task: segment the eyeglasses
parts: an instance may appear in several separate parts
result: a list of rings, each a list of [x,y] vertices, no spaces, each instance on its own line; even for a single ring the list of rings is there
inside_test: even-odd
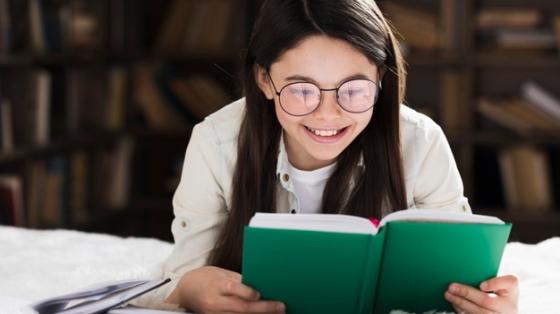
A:
[[[378,97],[381,86],[380,82],[376,82],[366,79],[354,79],[343,82],[337,88],[327,89],[322,89],[313,83],[307,82],[296,82],[288,84],[283,87],[278,91],[269,73],[267,72],[279,101],[281,108],[288,114],[295,116],[302,116],[310,114],[318,108],[322,101],[322,91],[335,91],[338,105],[344,110],[351,113],[362,113],[367,111],[373,107]]]

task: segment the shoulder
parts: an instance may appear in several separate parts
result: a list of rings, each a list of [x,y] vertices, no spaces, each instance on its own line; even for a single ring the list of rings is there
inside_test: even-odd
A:
[[[244,116],[245,108],[245,98],[241,98],[225,106],[224,107],[208,116],[201,122],[196,125],[193,130],[193,134],[196,134],[214,142],[219,145],[234,142],[236,143],[239,132],[240,126]]]
[[[445,137],[440,126],[429,117],[405,105],[401,105],[400,110],[400,121],[401,143],[404,155],[409,150],[418,148],[418,145],[428,145],[446,138]]]
[[[445,147],[445,152],[447,152],[448,142],[440,126],[429,117],[412,109],[406,105],[401,105],[400,110],[400,119],[401,145],[403,160],[403,164],[405,172],[405,176],[409,177],[414,175],[418,168],[432,151]],[[449,157],[447,153],[445,157]]]
[[[401,135],[404,139],[412,137],[420,137],[420,139],[424,139],[429,140],[435,137],[443,134],[441,127],[429,117],[405,105],[400,105],[400,121]]]

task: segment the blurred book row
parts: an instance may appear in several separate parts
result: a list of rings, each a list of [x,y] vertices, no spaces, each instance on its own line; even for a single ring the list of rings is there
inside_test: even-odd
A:
[[[537,214],[549,211],[555,206],[554,192],[556,187],[552,177],[553,169],[558,160],[550,161],[558,157],[550,154],[544,145],[536,145],[518,144],[498,151],[498,161],[506,204],[508,209],[529,214]],[[498,127],[509,132],[515,133],[523,138],[560,138],[560,97],[547,90],[535,81],[528,81],[522,84],[519,94],[500,98],[483,97],[478,100],[477,111],[482,119],[480,121],[482,129],[494,129]]]
[[[51,140],[74,136],[81,133],[97,130],[116,130],[123,127],[125,119],[125,92],[127,76],[124,70],[116,67],[108,71],[83,69],[61,70],[48,70],[44,69],[28,70],[21,69],[9,70],[0,76],[0,152],[11,152],[18,149],[47,145]]]
[[[523,136],[540,135],[545,135],[553,137],[560,137],[560,97],[545,89],[537,83],[533,81],[527,81],[521,86],[521,90],[519,94],[501,98],[481,98],[478,100],[477,111],[486,119],[494,123]]]
[[[115,51],[123,48],[130,39],[125,36],[135,36],[133,32],[127,30],[127,20],[124,10],[125,0],[98,1],[76,0],[0,0],[0,53],[24,53],[51,53],[73,51],[100,51],[109,47]]]
[[[553,169],[553,165],[549,159],[560,157],[550,153],[545,147],[540,147],[533,145],[516,145],[514,146],[500,150],[498,154],[498,162],[502,183],[506,207],[510,212],[522,214],[526,216],[537,215],[548,213],[552,213],[556,202],[555,197],[556,192],[560,191],[557,169]]]
[[[504,51],[516,53],[559,51],[560,47],[560,13],[551,15],[532,7],[509,7],[507,8],[481,8],[476,12],[474,22],[476,45],[486,52],[504,53]],[[460,39],[454,31],[456,22],[452,20],[457,6],[457,1],[441,0],[437,11],[431,11],[421,7],[386,1],[381,5],[403,39],[403,43],[408,50],[424,50],[431,51],[440,50],[447,51],[456,49]]]
[[[163,11],[163,16],[154,21],[150,20],[154,14],[151,10],[151,4],[145,5],[143,1],[124,0],[0,0],[0,54],[28,53],[95,52],[137,52],[138,48],[152,47],[157,51],[175,54],[182,52],[197,54],[209,53],[215,55],[221,55],[235,51],[239,44],[239,39],[227,35],[240,26],[240,20],[234,12],[234,1],[212,0],[201,1],[191,0],[163,0],[157,7],[159,11]],[[157,30],[145,29],[153,25]]]
[[[560,14],[551,16],[540,10],[535,8],[498,8],[482,10],[478,13],[476,21],[477,33],[477,37],[480,43],[484,48],[496,51],[505,50],[522,52],[521,53],[554,51],[560,49]]]
[[[52,141],[75,138],[83,134],[89,134],[97,132],[117,132],[127,128],[127,116],[137,112],[142,125],[154,130],[185,130],[204,117],[227,103],[231,99],[226,90],[214,78],[201,74],[183,75],[171,66],[159,66],[139,63],[133,70],[132,102],[127,102],[127,92],[131,77],[125,69],[118,67],[103,70],[99,69],[80,68],[64,70],[13,70],[0,76],[0,154],[27,148],[47,145]]]
[[[90,152],[83,150],[78,150],[66,155],[60,155],[44,160],[31,160],[26,162],[23,175],[9,174],[0,175],[0,224],[33,227],[31,228],[69,226],[83,223],[105,211],[125,208],[129,199],[132,158],[135,146],[133,138],[123,138],[110,147]]]

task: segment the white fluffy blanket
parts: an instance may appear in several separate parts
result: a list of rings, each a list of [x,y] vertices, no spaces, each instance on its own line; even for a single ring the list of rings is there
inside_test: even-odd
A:
[[[63,230],[42,231],[0,226],[0,314],[36,313],[26,306],[41,299],[67,293],[100,283],[128,279],[160,277],[160,264],[171,252],[172,244],[153,239],[125,238],[101,234],[95,234]]]
[[[171,251],[172,244],[153,239],[123,238],[106,235],[63,230],[42,231],[0,226],[0,314],[34,313],[26,306],[30,303],[44,298],[66,293],[102,282],[138,278],[153,278],[160,275],[159,266]],[[504,274],[513,273],[519,275],[521,292],[520,305],[520,313],[554,313],[560,311],[560,238],[552,238],[536,245],[530,245],[519,243],[509,243],[505,251],[500,272]]]

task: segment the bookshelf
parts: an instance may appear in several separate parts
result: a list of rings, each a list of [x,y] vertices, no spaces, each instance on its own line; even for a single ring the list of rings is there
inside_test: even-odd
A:
[[[560,30],[557,22],[560,16],[560,5],[557,1],[455,0],[391,1],[378,1],[388,17],[403,15],[414,21],[392,21],[404,39],[417,38],[412,43],[425,39],[420,45],[409,44],[405,49],[409,73],[407,99],[409,105],[432,116],[444,129],[452,148],[465,185],[465,192],[474,211],[497,216],[514,223],[511,240],[533,243],[560,234],[560,158],[560,119],[551,120],[545,126],[542,115],[536,120],[533,105],[535,98],[527,95],[525,83],[531,81],[551,95],[560,107],[560,85],[556,84],[560,76]],[[498,103],[497,109],[516,116],[518,125],[513,125],[501,117],[483,114],[480,109],[481,98]],[[430,37],[440,38],[429,46],[424,45]],[[522,160],[513,167],[507,165],[516,158]],[[422,32],[413,26],[427,24]],[[533,186],[541,187],[536,193],[530,191]],[[519,108],[523,108],[524,115],[520,116]],[[515,99],[516,105],[510,105]],[[536,204],[545,204],[545,208]]]
[[[251,6],[249,1],[143,0],[0,0],[0,167],[0,223],[33,228],[67,228],[129,236],[145,236],[171,240],[170,226],[173,216],[171,198],[179,179],[184,154],[192,126],[205,115],[241,95],[235,77],[239,71],[240,49],[247,42],[250,20],[246,18]],[[211,15],[220,22],[212,22]]]
[[[86,163],[86,180],[69,191],[61,189],[76,219],[60,218],[50,222],[30,221],[30,212],[22,225],[39,228],[62,227],[126,235],[153,236],[170,240],[169,226],[172,218],[171,196],[177,181],[191,127],[207,113],[199,107],[176,107],[182,103],[198,103],[200,99],[189,85],[200,86],[194,90],[219,90],[221,97],[205,107],[214,109],[241,94],[235,78],[239,70],[241,49],[247,41],[260,1],[245,0],[218,4],[214,1],[178,0],[107,0],[97,1],[75,0],[0,0],[0,9],[7,4],[17,21],[28,21],[9,30],[19,34],[7,46],[4,36],[0,35],[0,99],[15,99],[13,89],[21,94],[21,87],[14,83],[29,76],[25,96],[46,91],[41,80],[66,90],[81,89],[74,99],[80,109],[86,108],[85,117],[66,119],[60,105],[70,101],[53,87],[49,97],[52,110],[48,138],[40,143],[6,145],[4,122],[0,134],[0,197],[12,203],[21,195],[25,208],[38,202],[32,195],[36,173],[54,172],[49,182],[64,181],[64,174],[69,175],[73,163]],[[521,88],[530,79],[551,94],[560,97],[560,61],[558,29],[554,48],[548,42],[556,17],[560,16],[560,4],[550,0],[523,1],[499,0],[378,0],[386,14],[409,44],[404,48],[409,71],[407,101],[410,106],[431,116],[443,127],[451,145],[465,185],[465,193],[475,211],[498,216],[515,224],[511,240],[535,242],[557,235],[560,226],[560,133],[533,132],[521,134],[482,114],[478,109],[481,96],[492,100],[522,97]],[[507,197],[503,160],[514,157],[501,157],[520,145],[530,145],[548,161],[550,191],[548,208],[538,210],[511,205]],[[495,27],[480,28],[479,16],[486,11],[520,9],[537,15],[535,26],[525,15],[525,27],[548,31],[538,48],[506,49],[495,47]],[[37,2],[46,3],[45,12],[67,4],[71,14],[99,26],[75,32],[69,44],[48,45],[35,39],[31,9]],[[205,27],[205,14],[217,11],[229,21],[228,27]],[[116,179],[111,177],[110,163],[123,163],[123,158],[129,161],[130,168]],[[120,181],[119,193],[106,198],[112,202],[99,201],[99,196],[107,193],[97,186],[109,186]],[[188,79],[202,77],[212,80],[212,84]],[[15,220],[8,212],[0,221]],[[6,105],[0,105],[0,122],[5,111]],[[101,125],[92,122],[91,115],[105,117],[96,119]],[[108,112],[92,110],[98,107],[109,107]],[[80,87],[80,79],[89,84],[88,88]],[[170,113],[182,117],[178,121],[169,117]],[[5,24],[0,23],[0,34],[5,31]],[[14,182],[13,177],[20,178],[19,188]],[[80,167],[75,167],[74,174],[80,176]],[[534,178],[522,178],[515,181],[538,180]]]

